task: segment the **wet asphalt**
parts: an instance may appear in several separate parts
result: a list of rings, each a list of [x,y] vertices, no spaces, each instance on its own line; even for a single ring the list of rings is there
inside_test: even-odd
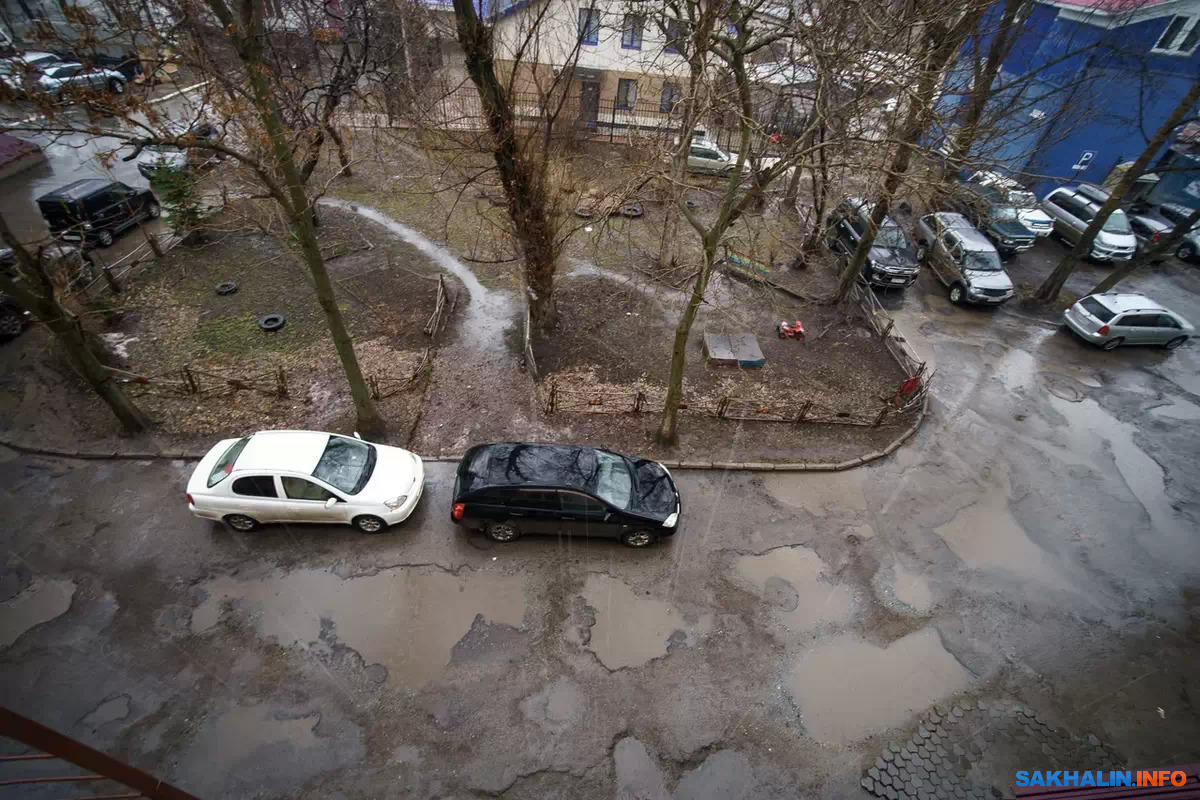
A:
[[[501,546],[460,531],[448,520],[451,466],[430,463],[422,503],[409,521],[375,538],[336,528],[275,527],[246,536],[189,517],[183,496],[187,463],[70,463],[5,453],[0,461],[5,566],[0,582],[0,702],[176,782],[201,797],[863,797],[859,779],[885,743],[910,736],[921,712],[944,701],[1017,701],[1077,735],[1095,734],[1138,768],[1200,761],[1200,548],[1196,548],[1200,342],[1171,353],[1149,348],[1103,353],[1020,309],[957,309],[926,275],[907,294],[884,298],[915,346],[935,368],[930,420],[893,458],[838,474],[678,473],[686,519],[676,539],[644,553],[607,543],[532,538]],[[1136,287],[1200,323],[1200,282],[1196,268],[1175,264],[1137,279]],[[1009,267],[1019,281],[1023,264],[1062,255],[1055,243],[1042,243]],[[729,458],[753,460],[753,427],[746,426]],[[990,779],[1003,790],[1005,770],[1050,765],[993,765]]]

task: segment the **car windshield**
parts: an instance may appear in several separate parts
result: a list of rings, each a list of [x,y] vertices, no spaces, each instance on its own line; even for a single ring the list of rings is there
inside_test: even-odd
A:
[[[1085,297],[1079,303],[1088,313],[1102,322],[1106,323],[1114,317],[1114,312],[1106,306],[1093,297]]]
[[[157,145],[150,145],[146,146],[145,150],[153,153],[157,153],[161,154],[166,153],[176,153],[181,152],[181,149],[173,145],[161,144]]]
[[[357,494],[367,483],[373,471],[376,460],[376,448],[360,440],[331,435],[326,447],[313,472],[313,476],[348,494]]]
[[[991,209],[991,215],[994,220],[1001,221],[1017,220],[1017,209],[1013,207],[1002,207],[998,206]]]
[[[1002,271],[1002,266],[998,254],[993,251],[966,251],[965,255],[964,268],[969,270],[984,271]]]
[[[909,246],[907,238],[902,230],[898,226],[890,225],[883,225],[878,231],[875,243],[878,246],[889,248],[903,249]]]
[[[1131,234],[1131,229],[1128,220],[1123,210],[1118,210],[1114,211],[1105,223],[1102,229],[1104,232],[1120,234]]]
[[[625,509],[629,507],[632,489],[632,477],[624,459],[614,454],[597,450],[596,455],[598,460],[595,484],[593,488],[594,493],[615,507]]]

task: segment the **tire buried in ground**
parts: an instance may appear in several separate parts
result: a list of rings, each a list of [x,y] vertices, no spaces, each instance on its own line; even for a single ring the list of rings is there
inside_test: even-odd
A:
[[[233,281],[225,281],[216,285],[215,290],[218,295],[226,296],[237,292],[238,288],[238,284]]]
[[[277,331],[285,326],[286,320],[283,314],[267,314],[259,319],[259,327],[263,330],[269,332]]]

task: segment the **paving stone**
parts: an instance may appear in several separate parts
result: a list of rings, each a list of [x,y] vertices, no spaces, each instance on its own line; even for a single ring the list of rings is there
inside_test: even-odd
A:
[[[958,800],[966,800],[967,795],[965,790],[960,786],[955,788],[953,796]]]
[[[880,774],[879,778],[879,782],[885,787],[893,785],[893,776],[889,773],[885,771]]]
[[[991,707],[987,702],[983,700],[979,700],[976,705],[979,710],[987,710]]]
[[[875,768],[882,770],[886,770],[887,762],[881,757],[876,759],[875,764]]]
[[[929,744],[935,746],[941,743],[942,739],[940,735],[935,732],[931,732],[929,739]]]
[[[890,747],[881,752],[881,756],[882,760],[886,762],[891,762],[895,758],[895,754],[890,748]],[[897,746],[897,750],[899,749]]]
[[[860,782],[863,787],[869,792],[874,793],[875,789],[875,785],[873,780],[868,777],[864,777]]]
[[[1101,745],[1101,741],[1093,734],[1089,734],[1087,737],[1088,742],[1092,745],[1097,747]]]
[[[935,705],[934,708],[936,713],[937,713],[944,717],[948,714],[945,706],[941,705]]]
[[[894,763],[889,763],[887,767],[887,771],[889,775],[896,776],[899,774],[899,770],[898,766]]]
[[[965,714],[962,708],[956,705],[951,710],[951,714],[957,719],[962,719]]]
[[[943,762],[942,757],[936,752],[931,752],[928,759],[929,763],[936,767],[940,766]]]
[[[931,711],[928,716],[929,721],[934,725],[939,724],[942,720],[942,716],[935,711]]]
[[[906,760],[911,760],[914,754],[907,744],[901,747],[900,755]]]
[[[965,754],[964,748],[960,744],[955,743],[952,747],[952,751],[955,756],[961,756]]]
[[[913,788],[914,791],[920,790],[926,787],[926,783],[923,779],[918,776],[913,776],[909,782]]]
[[[890,743],[887,748],[894,754],[901,752],[901,746],[897,743]]]
[[[899,800],[900,794],[893,788],[889,786],[886,790],[886,795],[889,800]]]
[[[932,800],[931,794],[927,791],[923,790],[919,790],[917,794],[917,800]]]
[[[950,792],[944,787],[939,786],[935,790],[934,796],[940,800],[948,800],[952,796]]]
[[[918,727],[917,735],[923,739],[929,738],[931,731],[930,731],[922,725]]]
[[[965,701],[959,704],[964,711],[973,711],[975,707],[973,703],[969,701]]]
[[[879,770],[875,767],[872,767],[867,770],[868,776],[874,780],[878,780],[880,776]]]
[[[941,757],[946,758],[950,755],[946,747],[942,744],[937,744],[934,749],[934,752]]]

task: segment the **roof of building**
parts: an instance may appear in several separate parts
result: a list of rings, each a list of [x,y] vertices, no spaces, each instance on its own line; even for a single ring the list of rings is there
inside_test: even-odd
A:
[[[269,471],[282,470],[305,473],[312,473],[328,443],[331,434],[321,432],[274,430],[254,433],[234,464],[238,470],[265,470]]]
[[[1161,5],[1170,0],[1054,0],[1053,5],[1068,6],[1109,14],[1127,13],[1154,6]]]

